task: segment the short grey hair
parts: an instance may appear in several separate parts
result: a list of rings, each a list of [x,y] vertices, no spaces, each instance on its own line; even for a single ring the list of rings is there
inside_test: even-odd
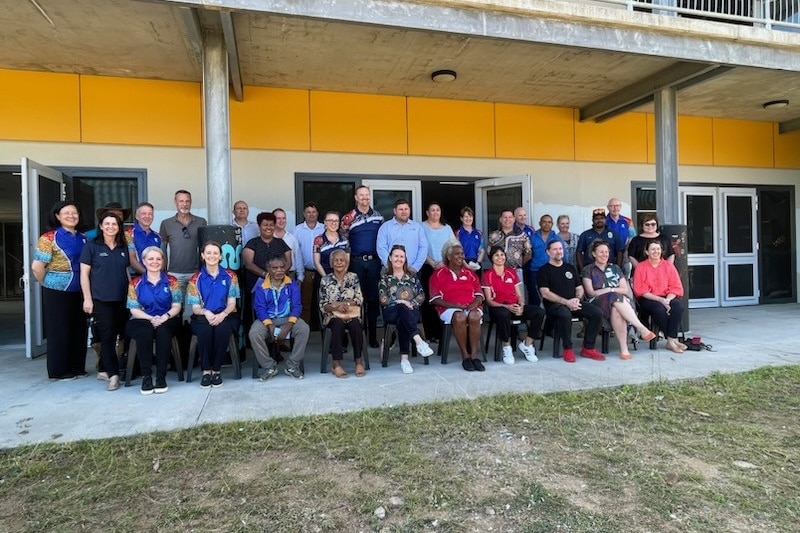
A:
[[[451,238],[446,241],[442,247],[441,253],[443,261],[448,261],[450,255],[453,249],[457,247],[463,249],[463,247],[459,240]]]
[[[141,256],[142,260],[144,260],[146,256],[153,252],[158,252],[161,256],[162,260],[166,260],[166,258],[164,252],[160,247],[156,246],[148,246],[142,251]]]
[[[341,248],[336,248],[330,253],[329,258],[329,262],[333,260],[334,256],[339,255],[344,255],[345,257],[345,264],[349,266],[350,260],[350,254],[345,250]]]

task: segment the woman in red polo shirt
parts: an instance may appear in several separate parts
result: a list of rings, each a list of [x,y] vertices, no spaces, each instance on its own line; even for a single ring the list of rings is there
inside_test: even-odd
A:
[[[465,265],[463,248],[457,240],[451,239],[442,247],[442,260],[444,267],[435,271],[430,280],[430,301],[436,308],[443,323],[450,324],[462,357],[462,367],[467,371],[484,371],[485,367],[477,356],[477,352],[480,341],[483,296],[478,279],[472,271]]]

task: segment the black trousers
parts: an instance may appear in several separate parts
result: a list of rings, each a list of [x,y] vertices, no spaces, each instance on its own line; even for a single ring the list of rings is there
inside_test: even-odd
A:
[[[95,326],[94,330],[97,336],[94,341],[101,344],[100,355],[103,369],[110,377],[119,374],[119,366],[116,349],[117,337],[124,334],[129,315],[125,301],[105,302],[94,300],[94,310]]]
[[[436,310],[435,306],[430,304],[430,294],[429,283],[434,271],[431,266],[426,263],[421,268],[419,272],[419,278],[425,293],[425,300],[420,308],[420,312],[424,331],[427,339],[436,338],[441,338],[442,323]]]
[[[198,338],[197,347],[199,354],[201,370],[211,370],[217,373],[221,368],[231,335],[238,331],[240,323],[238,315],[230,314],[218,326],[211,326],[204,316],[194,315],[191,322],[191,332]],[[194,362],[189,360],[190,365]]]
[[[670,301],[670,311],[668,315],[665,307],[660,303],[652,300],[642,298],[637,301],[642,309],[651,315],[652,319],[660,331],[664,332],[668,338],[677,338],[681,326],[681,322],[684,309],[682,302],[678,297]]]
[[[594,348],[597,336],[602,326],[602,321],[603,317],[601,309],[597,306],[588,302],[582,302],[582,308],[576,311],[572,312],[565,306],[561,304],[552,304],[548,306],[546,311],[547,315],[555,319],[557,329],[562,340],[564,349],[572,348],[571,333],[571,320],[573,316],[589,321],[584,334],[584,339],[583,346],[590,349]]]
[[[47,342],[47,369],[49,378],[60,378],[85,374],[88,333],[87,317],[82,308],[83,300],[81,292],[69,292],[43,288],[43,314],[44,330]]]
[[[155,340],[156,377],[165,377],[172,347],[172,339],[181,325],[182,316],[179,315],[168,320],[155,329],[148,319],[130,319],[126,326],[126,332],[131,339],[136,341],[137,355],[143,376],[152,376],[153,342]]]
[[[370,341],[376,340],[377,336],[376,330],[377,326],[377,318],[380,312],[379,301],[378,288],[380,277],[381,262],[375,255],[372,260],[363,261],[360,257],[355,256],[351,258],[350,270],[358,276],[362,292],[364,296],[366,311],[366,321],[367,329]]]
[[[403,354],[409,354],[410,342],[414,335],[419,334],[417,324],[421,321],[420,312],[414,309],[409,309],[405,304],[397,304],[386,307],[383,311],[383,318],[385,323],[390,324],[396,324],[400,353]],[[384,342],[390,342],[387,338]]]
[[[498,339],[504,343],[509,341],[511,333],[511,321],[516,319],[525,321],[527,325],[527,335],[532,338],[537,338],[541,336],[541,328],[544,311],[541,307],[530,305],[523,305],[523,312],[521,316],[513,315],[508,309],[501,307],[488,307],[488,312],[495,324]]]
[[[331,344],[330,346],[332,359],[336,361],[343,361],[343,346],[345,331],[349,332],[350,337],[353,345],[354,359],[359,359],[362,357],[363,345],[363,331],[361,323],[358,319],[352,319],[346,322],[341,319],[335,317],[331,319],[327,325],[331,332]]]

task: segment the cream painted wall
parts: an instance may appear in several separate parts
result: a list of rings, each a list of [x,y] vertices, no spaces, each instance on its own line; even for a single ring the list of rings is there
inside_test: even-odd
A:
[[[612,195],[622,199],[624,214],[630,215],[630,181],[655,181],[655,169],[652,165],[634,164],[561,162],[548,161],[351,154],[308,152],[236,150],[232,153],[233,199],[246,199],[251,207],[251,219],[261,210],[270,210],[280,206],[287,210],[289,221],[294,220],[294,177],[296,172],[401,175],[498,177],[525,174],[532,175],[533,208],[528,220],[537,223],[541,214],[548,213],[555,217],[561,214],[570,214],[574,233],[590,227],[592,209],[605,206]],[[0,165],[18,165],[23,155],[49,166],[71,166],[145,168],[147,172],[147,199],[156,206],[156,224],[174,212],[172,200],[174,191],[179,188],[191,190],[194,201],[193,212],[206,217],[205,157],[203,149],[146,147],[60,143],[0,142]],[[800,185],[800,171],[745,168],[681,167],[681,183]],[[800,207],[800,187],[797,186],[795,203]],[[800,222],[800,209],[795,219]]]

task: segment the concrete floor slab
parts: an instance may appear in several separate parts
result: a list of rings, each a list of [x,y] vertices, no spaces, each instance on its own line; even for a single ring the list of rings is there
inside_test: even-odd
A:
[[[454,342],[449,365],[441,365],[434,355],[429,366],[415,361],[413,375],[402,375],[395,350],[387,368],[381,368],[376,350],[371,350],[372,370],[363,378],[336,379],[330,374],[319,374],[319,336],[314,334],[306,356],[306,378],[300,382],[282,374],[265,383],[250,379],[249,361],[243,369],[243,380],[233,380],[231,368],[223,367],[224,387],[201,390],[196,372],[193,383],[178,382],[173,373],[168,374],[169,391],[162,395],[141,396],[139,380],[114,392],[106,392],[104,383],[91,376],[61,383],[47,380],[44,357],[28,361],[19,347],[0,348],[4,371],[0,375],[0,447],[14,447],[26,444],[94,439],[194,427],[200,424],[355,411],[364,409],[480,397],[513,392],[544,393],[703,377],[715,372],[735,373],[770,365],[800,364],[800,329],[796,324],[800,311],[800,304],[691,310],[692,330],[718,351],[714,352],[688,352],[678,355],[660,348],[652,351],[642,342],[630,361],[619,360],[613,338],[607,362],[579,359],[575,365],[550,357],[552,341],[548,339],[537,363],[528,363],[519,354],[515,366],[489,361],[486,373],[465,373],[456,359]]]

